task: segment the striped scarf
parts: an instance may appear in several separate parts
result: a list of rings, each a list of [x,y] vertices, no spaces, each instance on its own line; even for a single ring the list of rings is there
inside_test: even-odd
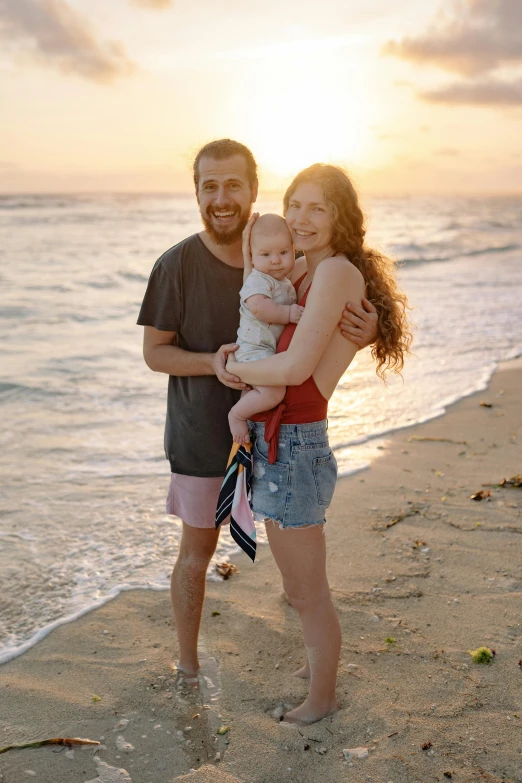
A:
[[[233,442],[227,466],[227,471],[220,492],[216,513],[216,530],[230,514],[230,531],[234,540],[254,562],[256,551],[256,531],[249,503],[249,496],[252,473],[252,465],[251,444],[240,445]]]

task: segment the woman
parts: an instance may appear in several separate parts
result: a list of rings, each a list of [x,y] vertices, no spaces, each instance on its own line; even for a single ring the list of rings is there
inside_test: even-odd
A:
[[[295,675],[311,678],[309,694],[302,704],[285,715],[287,721],[309,724],[337,711],[335,688],[341,641],[340,625],[330,595],[325,566],[324,514],[333,496],[337,471],[335,459],[328,444],[326,418],[328,401],[357,351],[357,346],[345,339],[337,328],[338,316],[346,301],[359,302],[366,296],[375,306],[379,315],[378,336],[372,350],[380,377],[388,371],[400,372],[411,340],[406,321],[406,297],[397,289],[391,261],[379,253],[364,246],[364,220],[353,185],[343,169],[318,163],[298,174],[284,196],[284,213],[296,247],[305,254],[296,264],[292,278],[297,290],[298,304],[307,305],[298,325],[288,324],[281,336],[275,356],[254,362],[238,363],[230,356],[226,368],[248,385],[288,386],[285,398],[279,408],[259,416],[252,426],[254,473],[252,484],[252,508],[257,518],[265,518],[268,540],[283,579],[284,590],[301,618],[308,663]]]

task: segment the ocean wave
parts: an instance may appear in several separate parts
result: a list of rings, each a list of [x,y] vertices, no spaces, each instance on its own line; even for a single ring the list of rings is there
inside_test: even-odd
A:
[[[72,622],[80,618],[91,611],[104,605],[114,599],[122,592],[133,589],[148,589],[160,591],[167,590],[167,585],[162,586],[147,584],[129,587],[127,586],[116,587],[103,597],[86,604],[82,608],[58,618],[45,625],[35,632],[30,638],[23,642],[14,641],[0,650],[0,664],[5,663],[21,655],[47,636],[55,629],[61,626]]]
[[[18,198],[11,196],[0,196],[0,210],[6,210],[41,209],[46,209],[61,208],[71,206],[71,201],[62,199],[51,198],[47,196],[36,196]]]
[[[26,291],[32,290],[35,291],[48,291],[58,293],[70,293],[75,291],[75,287],[71,285],[57,284],[53,285],[43,284],[33,284],[31,285],[26,285],[25,288]]]
[[[445,254],[429,256],[420,254],[419,256],[402,256],[394,250],[394,254],[398,259],[399,265],[406,265],[410,266],[427,263],[446,262],[455,260],[457,258],[469,258],[492,254],[500,254],[517,251],[522,249],[522,245],[514,243],[503,245],[490,245],[469,250],[458,250],[456,246]]]
[[[480,248],[462,253],[463,257],[471,257],[490,254],[499,253],[510,252],[520,250],[522,246],[518,244],[506,244],[508,245],[494,246],[489,246],[482,248]]]
[[[46,395],[51,393],[40,387],[32,387],[27,385],[7,382],[0,382],[0,402],[4,402],[14,398],[18,401],[21,397]]]
[[[134,576],[105,591],[95,599],[92,598],[93,593],[91,592],[82,596],[83,600],[77,598],[75,610],[71,611],[71,607],[60,607],[63,612],[62,616],[56,617],[35,630],[28,638],[21,640],[14,632],[7,636],[8,640],[0,649],[0,664],[6,663],[24,653],[47,636],[55,629],[61,626],[75,621],[90,612],[104,605],[114,599],[123,592],[135,590],[169,591],[169,583],[167,574],[158,573],[156,579],[139,579]],[[217,551],[210,564],[207,573],[207,579],[212,579],[215,563],[221,561],[228,561],[231,555],[237,554],[240,550],[236,543],[230,538],[225,539],[222,537],[219,542]],[[258,540],[259,544],[266,543],[266,536],[262,535]],[[78,602],[82,604],[79,608]]]
[[[32,311],[25,307],[16,305],[8,305],[0,308],[0,318],[10,319],[25,320],[32,315]]]
[[[428,263],[442,262],[446,262],[452,260],[452,256],[447,256],[421,257],[422,258],[408,257],[404,257],[398,256],[398,262],[399,266],[404,265],[410,266],[423,264]]]
[[[377,441],[396,432],[416,426],[444,415],[449,407],[466,398],[486,389],[500,362],[507,362],[515,360],[522,356],[522,348],[514,347],[506,352],[497,360],[488,363],[471,383],[457,393],[441,400],[439,404],[424,414],[416,416],[409,421],[397,426],[388,427],[351,440],[331,444],[333,453],[346,449]],[[349,475],[348,471],[342,475]],[[357,472],[357,468],[352,472]]]
[[[87,281],[85,284],[87,287],[99,289],[105,289],[114,288],[118,286],[117,282],[109,278],[107,278],[103,280],[103,279]]]
[[[118,271],[117,273],[122,279],[128,280],[132,282],[136,282],[147,283],[148,279],[148,276],[139,273],[135,273],[122,271]]]

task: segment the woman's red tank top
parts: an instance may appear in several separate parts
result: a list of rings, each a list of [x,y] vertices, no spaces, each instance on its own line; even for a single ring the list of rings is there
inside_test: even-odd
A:
[[[306,380],[298,386],[288,386],[282,402],[275,409],[252,416],[252,420],[258,422],[265,422],[265,441],[269,444],[268,453],[268,462],[272,464],[276,461],[280,424],[301,424],[325,420],[327,413],[328,402],[320,392],[312,375]],[[288,349],[295,331],[297,324],[289,323],[285,327],[278,342],[276,353],[281,353]],[[298,304],[304,307],[311,286],[308,287]],[[306,272],[294,285],[297,292],[306,275]]]

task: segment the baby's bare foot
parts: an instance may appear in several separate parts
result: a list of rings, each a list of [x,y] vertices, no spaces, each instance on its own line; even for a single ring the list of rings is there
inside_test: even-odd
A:
[[[310,669],[308,661],[303,667],[294,672],[293,676],[296,677],[304,679],[309,679],[310,677]]]
[[[293,723],[300,725],[309,725],[333,714],[339,709],[336,701],[328,705],[321,707],[309,704],[306,699],[303,704],[293,710],[290,711],[284,715],[284,722]]]
[[[228,415],[230,429],[234,442],[243,445],[249,442],[249,433],[247,420],[241,418],[234,413],[232,408]]]

